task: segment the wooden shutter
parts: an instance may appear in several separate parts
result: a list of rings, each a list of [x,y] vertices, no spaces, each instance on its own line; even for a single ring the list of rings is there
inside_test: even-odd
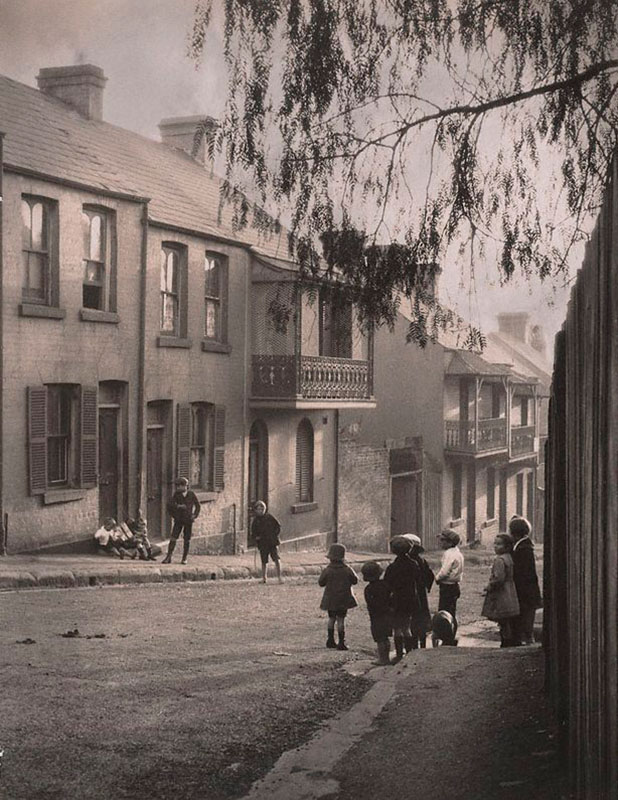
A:
[[[41,494],[45,492],[47,487],[47,388],[43,386],[27,387],[28,442],[29,490],[31,495]]]
[[[98,469],[97,450],[97,428],[98,424],[97,409],[97,388],[84,386],[81,389],[80,430],[80,487],[85,488],[92,488],[96,486]]]
[[[225,406],[215,406],[215,417],[214,456],[213,483],[215,491],[222,491],[224,487],[225,459]]]
[[[190,404],[178,404],[177,411],[177,477],[184,477],[190,480],[191,465],[190,454],[191,441],[192,411]]]
[[[313,500],[313,430],[310,422],[306,418],[300,422],[297,430],[296,445],[296,494],[298,502],[309,502]]]

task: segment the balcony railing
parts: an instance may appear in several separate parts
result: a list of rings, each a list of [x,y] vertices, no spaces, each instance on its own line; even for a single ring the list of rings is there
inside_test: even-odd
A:
[[[253,355],[252,360],[252,396],[257,399],[275,398],[280,399],[353,400],[369,400],[371,396],[371,384],[370,363],[366,361],[320,356],[295,356]]]
[[[511,429],[511,455],[521,455],[535,452],[535,426],[518,426]]]
[[[476,426],[475,421],[447,420],[445,432],[445,447],[449,450],[455,450],[461,452],[474,453],[492,450],[505,449],[507,445],[506,428],[506,421],[503,417],[495,419],[482,419],[478,421],[478,441],[476,441]]]

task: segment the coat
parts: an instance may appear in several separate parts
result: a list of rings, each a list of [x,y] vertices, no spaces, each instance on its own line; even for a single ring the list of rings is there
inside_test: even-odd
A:
[[[391,591],[393,608],[396,614],[406,614],[410,615],[418,613],[420,609],[418,586],[422,581],[420,566],[406,554],[397,556],[394,561],[389,564],[385,571],[383,580],[389,587]]]
[[[513,551],[514,581],[520,605],[535,609],[542,607],[542,599],[537,576],[533,543],[528,537],[524,537]]]
[[[494,560],[487,590],[481,613],[485,617],[491,620],[497,621],[518,616],[520,611],[515,585],[513,579],[513,560],[510,553],[499,555]]]
[[[434,582],[434,573],[424,558],[418,554],[408,557],[419,567],[419,573],[417,580],[418,611],[412,614],[411,625],[412,632],[416,635],[422,637],[431,630],[431,616],[429,611],[428,598],[428,594]]]
[[[251,526],[251,536],[258,549],[267,551],[280,545],[279,535],[281,530],[280,522],[273,516],[267,512],[262,515],[256,515],[253,520]]]
[[[342,562],[331,562],[321,573],[318,580],[320,586],[325,587],[320,606],[321,610],[332,611],[346,610],[358,606],[351,587],[358,583],[358,578],[353,569]]]

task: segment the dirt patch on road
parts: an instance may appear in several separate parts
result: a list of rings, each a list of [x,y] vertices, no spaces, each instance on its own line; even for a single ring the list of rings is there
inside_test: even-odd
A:
[[[254,781],[270,769],[282,752],[305,742],[325,720],[347,709],[361,698],[373,683],[365,679],[352,677],[341,670],[339,664],[301,668],[301,675],[272,676],[280,684],[275,692],[269,688],[262,672],[253,696],[248,696],[246,706],[233,720],[221,719],[212,726],[207,716],[201,721],[190,721],[197,726],[192,737],[188,718],[180,718],[178,731],[162,731],[160,735],[169,737],[170,747],[165,756],[153,762],[136,752],[135,767],[131,774],[118,775],[113,790],[116,798],[174,798],[178,800],[194,800],[198,797],[219,800],[243,796]],[[201,739],[202,747],[196,746]]]

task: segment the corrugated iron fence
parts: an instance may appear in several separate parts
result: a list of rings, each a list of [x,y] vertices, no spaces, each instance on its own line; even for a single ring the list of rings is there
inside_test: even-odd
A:
[[[565,732],[563,742],[572,772],[575,798],[613,799],[618,796],[618,248],[618,178],[615,165],[593,237],[588,244],[583,266],[572,291],[566,322],[556,338],[555,364],[550,407],[550,428],[547,452],[544,591],[547,686]]]

